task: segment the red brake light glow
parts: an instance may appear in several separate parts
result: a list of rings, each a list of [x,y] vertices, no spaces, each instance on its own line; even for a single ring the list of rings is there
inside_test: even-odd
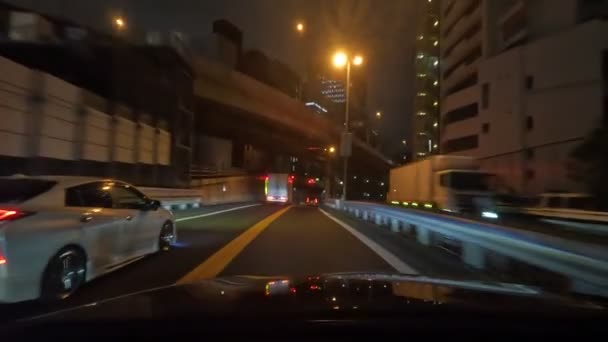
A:
[[[16,211],[12,210],[4,210],[0,209],[0,221],[8,220],[16,217],[20,215],[20,213]]]
[[[7,262],[5,258],[0,255],[0,265],[6,264]]]
[[[13,220],[26,216],[30,215],[31,213],[14,210],[0,209],[0,222]]]

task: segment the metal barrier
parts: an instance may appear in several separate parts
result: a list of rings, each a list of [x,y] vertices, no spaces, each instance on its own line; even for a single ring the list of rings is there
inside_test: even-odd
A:
[[[194,208],[200,208],[202,200],[200,196],[200,191],[197,190],[185,189],[159,188],[145,187],[138,188],[145,193],[149,197],[160,201],[163,208],[170,210],[182,210]]]
[[[597,246],[532,232],[518,230],[496,224],[470,220],[443,214],[413,210],[382,204],[352,201],[328,200],[324,205],[347,212],[365,220],[370,220],[381,225],[388,225],[392,231],[415,234],[417,241],[424,245],[431,245],[432,235],[438,234],[461,243],[461,257],[463,262],[477,269],[486,269],[486,262],[490,253],[510,258],[551,271],[566,277],[570,280],[570,289],[577,292],[608,296],[608,250]]]

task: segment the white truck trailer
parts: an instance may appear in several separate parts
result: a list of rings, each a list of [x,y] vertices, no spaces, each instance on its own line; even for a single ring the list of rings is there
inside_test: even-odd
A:
[[[272,202],[287,203],[292,202],[293,198],[293,187],[292,180],[289,174],[285,173],[272,173],[267,175],[265,182],[265,186],[266,202]]]
[[[480,171],[478,162],[472,157],[444,155],[437,155],[390,170],[389,191],[386,198],[392,203],[413,207],[444,210],[450,212],[474,212],[489,218],[497,218],[492,198],[495,179],[495,175],[486,172]]]

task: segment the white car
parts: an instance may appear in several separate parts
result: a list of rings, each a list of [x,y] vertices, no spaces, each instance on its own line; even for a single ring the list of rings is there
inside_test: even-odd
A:
[[[160,207],[160,202],[150,199],[131,185],[120,181],[79,177],[45,176],[33,177],[13,176],[0,178],[0,302],[15,302],[39,298],[50,300],[66,298],[72,294],[84,283],[123,266],[144,256],[162,250],[167,250],[176,238],[175,223],[171,212]]]

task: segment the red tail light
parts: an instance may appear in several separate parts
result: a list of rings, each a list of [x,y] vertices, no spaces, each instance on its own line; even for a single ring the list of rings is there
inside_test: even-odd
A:
[[[0,254],[0,265],[6,264],[7,262],[5,258]]]
[[[31,213],[24,212],[16,210],[10,210],[0,209],[0,222],[15,220],[31,214]]]

